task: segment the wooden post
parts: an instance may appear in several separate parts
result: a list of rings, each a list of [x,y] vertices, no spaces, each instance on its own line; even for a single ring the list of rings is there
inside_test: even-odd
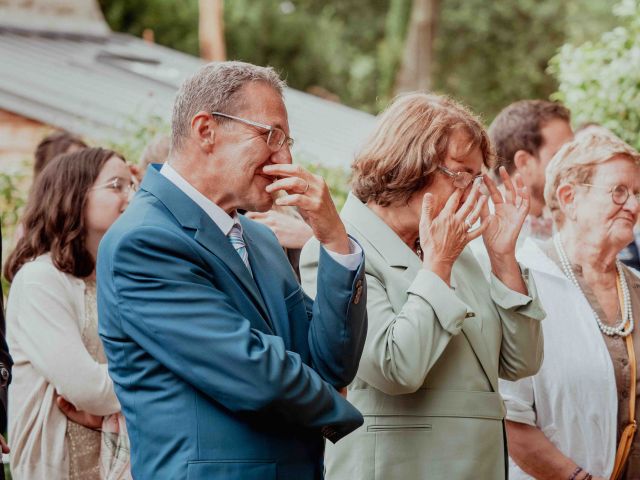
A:
[[[224,36],[223,0],[199,0],[199,31],[200,53],[201,58],[211,61],[222,61],[226,60],[226,50]]]
[[[430,90],[432,85],[433,46],[438,16],[438,0],[414,0],[406,42],[401,67],[396,78],[395,92],[399,93],[417,90]]]

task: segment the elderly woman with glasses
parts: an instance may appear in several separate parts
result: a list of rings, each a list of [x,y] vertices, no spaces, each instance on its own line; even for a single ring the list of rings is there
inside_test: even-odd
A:
[[[536,373],[542,360],[541,319],[545,316],[536,299],[535,287],[515,260],[515,243],[529,209],[529,195],[518,176],[513,183],[504,169],[501,173],[507,188],[504,197],[481,171],[493,158],[487,134],[475,117],[455,101],[436,95],[417,93],[400,96],[381,117],[371,139],[353,162],[353,189],[341,213],[349,234],[359,241],[366,254],[367,298],[356,299],[367,302],[369,329],[356,380],[348,388],[347,398],[364,414],[366,424],[341,441],[326,448],[326,479],[505,479],[506,452],[503,429],[504,407],[498,391],[498,376],[513,380]],[[314,288],[319,245],[311,240],[303,249],[302,274],[306,292]],[[467,244],[482,234],[491,259],[493,273],[488,283]],[[495,206],[495,214],[489,214],[483,181]]]
[[[538,375],[515,382],[503,382],[501,386],[506,402],[511,478],[566,479],[578,480],[599,479],[640,479],[640,440],[635,433],[638,417],[636,404],[638,361],[640,357],[640,337],[634,324],[640,317],[640,277],[616,259],[619,253],[632,239],[640,208],[640,154],[609,132],[600,129],[580,134],[555,155],[546,170],[545,200],[552,213],[556,229],[553,239],[542,243],[528,241],[519,253],[520,261],[529,267],[548,317],[544,324],[544,362]]]

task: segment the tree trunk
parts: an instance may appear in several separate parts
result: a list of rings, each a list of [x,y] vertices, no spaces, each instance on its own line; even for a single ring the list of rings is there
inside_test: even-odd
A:
[[[401,66],[397,76],[395,90],[396,94],[409,91],[420,90],[430,90],[432,86],[432,75],[434,50],[433,46],[435,37],[438,15],[438,0],[413,0],[413,4],[408,32]]]
[[[222,61],[226,60],[226,51],[224,33],[223,0],[199,0],[199,31],[200,53],[201,58],[211,61]]]

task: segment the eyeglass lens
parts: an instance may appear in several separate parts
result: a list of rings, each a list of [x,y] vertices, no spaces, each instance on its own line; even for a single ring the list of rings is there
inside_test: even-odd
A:
[[[286,134],[281,129],[277,128],[273,128],[269,133],[267,140],[267,144],[272,150],[276,151],[282,147],[286,139]]]
[[[622,185],[616,185],[611,191],[612,198],[613,202],[619,205],[624,205],[627,201],[630,195],[634,195],[638,203],[640,203],[640,193],[632,194],[626,186]]]
[[[464,189],[468,187],[472,183],[473,179],[473,175],[467,172],[457,172],[457,174],[454,178],[453,182],[455,187]]]

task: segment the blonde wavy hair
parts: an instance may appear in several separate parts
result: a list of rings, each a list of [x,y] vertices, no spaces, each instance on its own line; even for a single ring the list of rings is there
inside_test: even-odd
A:
[[[554,221],[559,228],[563,225],[565,217],[561,209],[557,196],[557,191],[561,184],[577,184],[590,182],[596,166],[620,157],[628,159],[640,167],[640,154],[632,147],[605,128],[598,126],[590,126],[577,133],[574,140],[564,145],[554,156],[546,168],[546,182],[544,192],[545,201],[551,212]]]
[[[495,159],[489,138],[479,119],[466,108],[450,98],[434,94],[417,93],[399,95],[380,116],[376,128],[363,149],[357,154],[352,166],[351,191],[364,203],[371,201],[383,206],[408,202],[413,195],[431,184],[435,169],[443,163],[447,155],[450,138],[455,131],[462,130],[467,134],[468,140],[464,155],[477,146],[481,149],[485,166],[490,167]]]

